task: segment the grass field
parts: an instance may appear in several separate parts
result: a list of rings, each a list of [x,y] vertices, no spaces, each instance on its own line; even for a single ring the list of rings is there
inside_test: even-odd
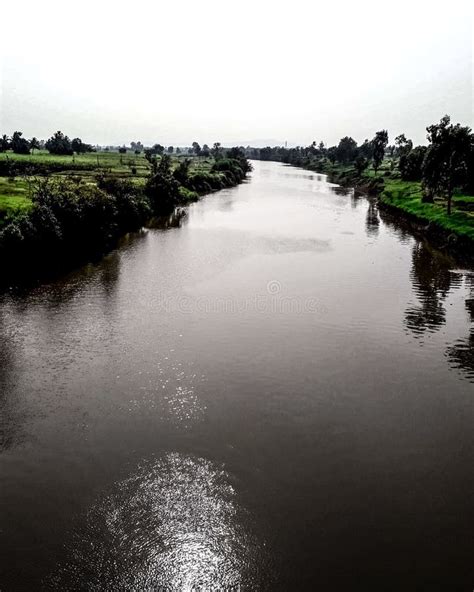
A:
[[[52,155],[46,151],[38,151],[31,155],[19,155],[9,152],[0,154],[0,162],[8,160],[13,163],[18,162],[36,164],[60,164],[64,167],[61,171],[52,173],[52,176],[76,176],[87,182],[95,182],[97,175],[101,173],[122,178],[128,178],[139,184],[143,184],[150,171],[150,166],[143,154],[137,155],[131,152],[124,154],[108,151],[71,156],[62,156]],[[30,184],[35,175],[23,175],[14,177],[0,177],[0,228],[7,217],[11,217],[28,210],[31,205],[31,191]],[[191,158],[193,162],[191,168],[192,172],[209,171],[214,161],[210,158],[194,157],[187,155],[173,155],[173,165],[177,166],[181,158]]]

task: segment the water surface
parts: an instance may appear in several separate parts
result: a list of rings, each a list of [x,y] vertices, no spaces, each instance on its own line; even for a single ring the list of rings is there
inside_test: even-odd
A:
[[[328,183],[326,177],[275,163],[257,163],[249,183],[205,197],[166,229],[154,229],[129,238],[102,261],[25,293],[11,292],[0,297],[1,515],[1,590],[168,590],[241,590],[471,589],[474,582],[473,552],[474,484],[474,272],[414,238],[411,233],[378,209],[376,203]]]

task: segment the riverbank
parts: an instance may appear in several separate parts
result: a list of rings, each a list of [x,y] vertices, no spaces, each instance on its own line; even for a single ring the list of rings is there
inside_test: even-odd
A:
[[[421,182],[401,180],[399,172],[391,169],[391,162],[385,161],[376,176],[373,170],[366,170],[360,175],[353,166],[329,163],[305,164],[302,168],[327,175],[331,181],[346,187],[353,187],[355,191],[377,197],[379,206],[402,218],[411,225],[416,233],[436,242],[437,247],[453,250],[464,259],[470,261],[474,259],[474,196],[456,194],[453,198],[453,212],[447,215],[445,201],[437,198],[433,203],[422,202]]]
[[[122,155],[115,154],[117,168],[96,166],[100,159],[90,159],[89,164],[65,162],[54,158],[45,164],[42,159],[5,159],[0,163],[9,173],[7,190],[18,193],[3,197],[9,206],[1,212],[0,241],[0,285],[9,286],[13,283],[35,280],[66,271],[81,263],[99,258],[116,245],[121,236],[144,227],[155,217],[170,214],[175,208],[185,206],[203,195],[242,183],[251,167],[245,157],[235,152],[231,158],[193,160],[188,158],[172,158],[168,155],[150,160],[148,168],[139,174],[136,166],[124,173]]]

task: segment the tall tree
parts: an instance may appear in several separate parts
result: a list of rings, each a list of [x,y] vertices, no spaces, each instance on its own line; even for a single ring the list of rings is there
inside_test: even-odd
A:
[[[5,134],[3,134],[0,138],[0,152],[4,152],[10,148],[10,141],[7,135]]]
[[[455,188],[467,181],[469,160],[474,139],[470,127],[451,124],[449,116],[445,115],[438,123],[427,127],[429,146],[423,162],[423,185],[430,198],[437,194],[443,196],[447,202],[447,213],[451,215],[452,205],[452,198]]]
[[[357,154],[357,142],[353,138],[346,136],[340,140],[336,150],[336,157],[338,161],[345,164],[353,161]]]
[[[213,148],[211,149],[211,153],[216,160],[218,160],[220,156],[221,148],[221,144],[220,142],[216,142],[213,144]]]
[[[35,137],[34,137],[30,140],[29,145],[30,143],[30,148],[33,154],[35,149],[40,149],[40,144],[39,140]]]
[[[394,141],[397,148],[397,152],[398,156],[401,156],[408,153],[413,148],[413,144],[412,140],[406,138],[405,134],[403,133],[396,137]]]
[[[373,163],[373,167],[376,175],[379,168],[383,160],[385,154],[385,150],[388,144],[388,133],[385,129],[380,131],[376,132],[374,139],[372,141],[372,146],[373,152],[372,157]]]
[[[29,141],[22,137],[22,132],[15,131],[12,136],[10,144],[11,148],[14,153],[21,154],[30,154],[30,145]]]

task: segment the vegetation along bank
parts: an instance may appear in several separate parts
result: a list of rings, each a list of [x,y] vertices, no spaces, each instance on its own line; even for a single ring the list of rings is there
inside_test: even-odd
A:
[[[201,147],[196,143],[186,151],[170,147],[166,149],[158,144],[147,149],[137,142],[132,150],[122,147],[114,150],[94,148],[77,138],[71,141],[59,131],[42,145],[36,139],[26,140],[19,131],[10,138],[0,137],[0,281],[5,286],[18,279],[43,277],[44,273],[67,269],[78,263],[97,256],[114,247],[119,237],[128,232],[140,229],[155,217],[170,214],[175,208],[197,200],[198,196],[241,183],[251,168],[243,152],[240,148],[223,149],[216,143],[213,148]]]
[[[418,232],[437,240],[439,245],[455,249],[459,254],[468,259],[474,258],[474,135],[470,128],[452,124],[449,117],[445,115],[440,122],[427,128],[427,145],[413,147],[413,142],[401,133],[390,146],[387,130],[378,131],[372,140],[366,140],[360,145],[351,137],[343,137],[337,146],[326,147],[323,142],[314,142],[308,147],[285,148],[281,147],[268,147],[260,149],[247,149],[247,155],[254,159],[275,160],[329,175],[334,182],[348,186],[378,197],[380,206],[409,221]]]

